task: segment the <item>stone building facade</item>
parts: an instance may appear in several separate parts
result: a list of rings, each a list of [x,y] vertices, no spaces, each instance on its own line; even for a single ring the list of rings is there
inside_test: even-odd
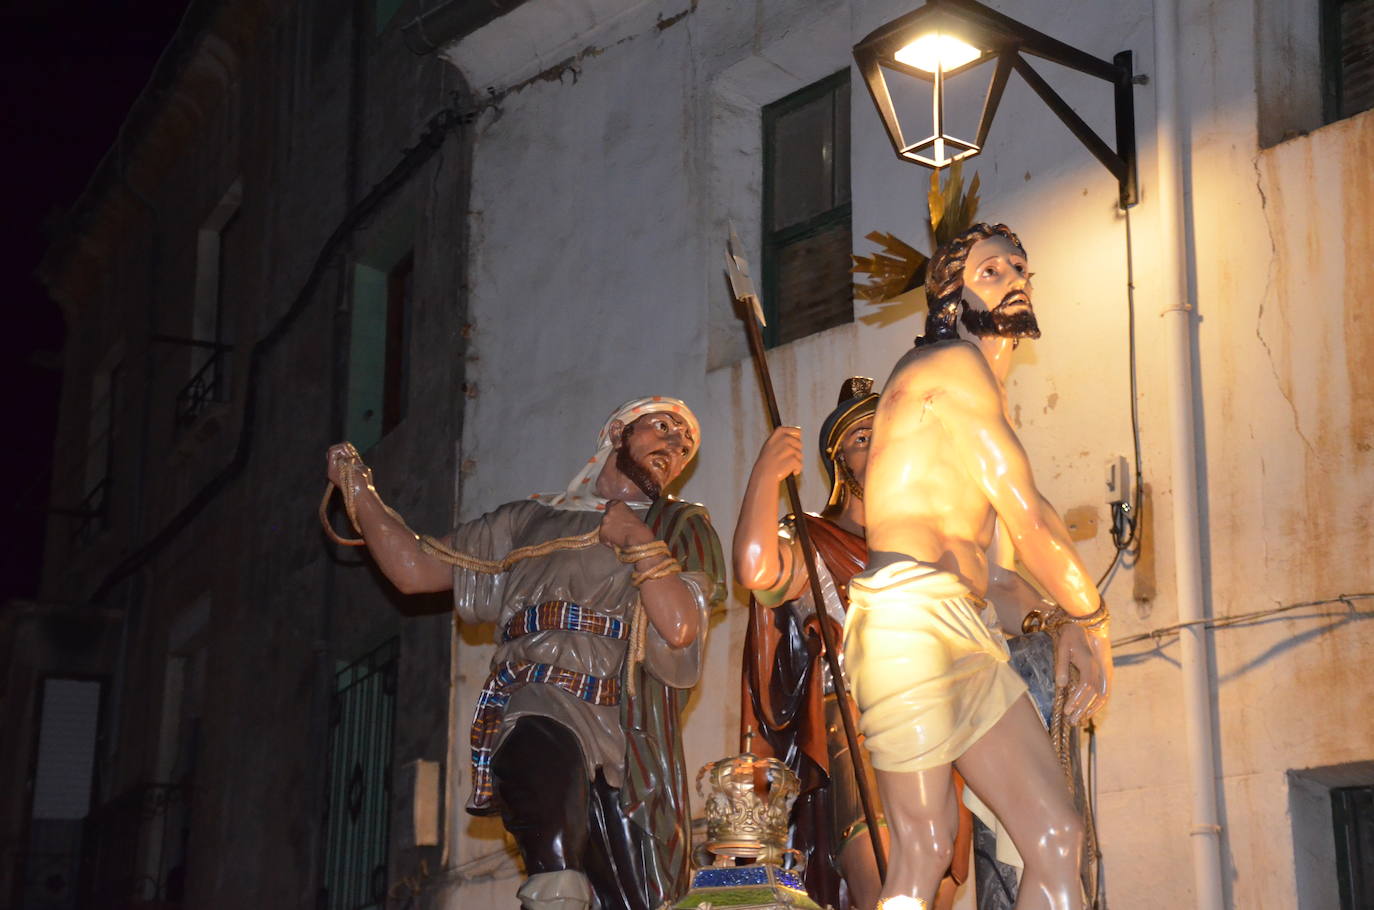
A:
[[[326,445],[345,434],[366,442],[381,494],[419,529],[436,531],[507,500],[562,486],[588,452],[604,414],[632,394],[676,394],[703,415],[704,448],[681,493],[709,505],[725,540],[766,425],[756,384],[719,272],[728,223],[735,225],[766,284],[788,260],[783,245],[846,223],[857,253],[871,230],[891,232],[925,250],[926,173],[896,160],[850,59],[853,43],[916,5],[902,0],[533,0],[527,3],[265,3],[198,3],[44,268],[71,332],[53,501],[96,516],[52,522],[42,602],[7,627],[16,647],[2,707],[35,746],[0,769],[22,781],[36,757],[43,676],[104,679],[92,816],[189,771],[179,831],[128,851],[130,876],[159,869],[144,900],[184,897],[184,906],[306,906],[350,877],[417,906],[512,906],[518,871],[497,826],[465,816],[466,717],[486,674],[488,630],[452,627],[443,603],[406,602],[362,558],[324,543],[315,522]],[[1361,719],[1371,691],[1374,481],[1371,289],[1374,114],[1330,106],[1330,9],[1358,36],[1357,15],[1317,0],[1036,1],[995,7],[1099,57],[1134,51],[1141,200],[1127,218],[1117,208],[1115,182],[1014,76],[981,157],[982,216],[1014,226],[1031,254],[1043,340],[1022,347],[1008,388],[1015,423],[1049,499],[1076,517],[1090,568],[1112,564],[1104,465],[1134,458],[1130,343],[1133,329],[1146,544],[1109,578],[1120,646],[1114,699],[1097,730],[1098,807],[1110,906],[1339,907],[1338,806],[1374,786],[1374,728]],[[852,300],[835,324],[774,347],[769,356],[785,416],[814,433],[844,375],[884,376],[920,329],[920,301],[878,307]],[[348,694],[375,684],[395,714],[385,764],[385,849],[342,870],[330,866],[341,811],[370,819],[368,763],[340,760]],[[712,619],[706,676],[687,710],[687,763],[693,768],[736,748],[739,597]],[[1213,618],[1292,608],[1202,634],[1209,771],[1198,777],[1177,633],[1181,565],[1199,566],[1202,607]],[[776,176],[797,149],[825,149],[824,190],[786,224],[770,205],[808,175]],[[1045,76],[1095,129],[1111,130],[1111,91],[1047,66]],[[32,808],[0,802],[9,892],[17,895]],[[179,419],[178,395],[205,366],[208,351],[226,363],[215,396]],[[1168,327],[1181,311],[1190,329],[1182,418]],[[71,614],[107,624],[80,661],[60,631]],[[1174,441],[1187,430],[1197,471],[1197,516],[1179,516],[1187,474]],[[1218,904],[1192,869],[1196,843],[1217,844]],[[774,123],[820,105],[829,113],[801,139]],[[444,792],[438,839],[413,818]],[[1198,789],[1215,795],[1219,832],[1197,817]],[[814,460],[802,484],[810,502],[823,495]],[[1356,106],[1359,46],[1352,37],[1349,102]],[[102,508],[77,509],[107,476]],[[1169,204],[1170,169],[1182,174],[1179,206]],[[427,781],[420,759],[446,771],[437,789]]]
[[[418,524],[443,528],[452,522],[456,439],[461,438],[465,363],[465,218],[471,141],[466,87],[452,67],[407,50],[396,4],[197,2],[42,268],[70,327],[52,503],[76,513],[51,522],[43,587],[8,672],[34,686],[7,689],[5,707],[29,748],[6,753],[8,780],[40,779],[39,735],[42,680],[79,674],[104,683],[81,880],[36,876],[43,845],[24,830],[41,807],[7,803],[1,906],[58,906],[314,906],[323,890],[384,888],[388,861],[409,869],[438,849],[355,854],[363,874],[323,873],[340,812],[385,844],[391,761],[443,758],[447,740],[448,621],[444,605],[403,603],[349,552],[324,545],[314,508],[323,488],[323,452],[350,427],[383,477],[408,480],[387,493]],[[73,610],[113,615],[95,656],[78,665],[60,647],[29,648],[25,641],[48,641]],[[345,685],[357,682],[370,712],[404,704],[391,720],[372,714],[349,737],[369,736],[388,745],[330,745],[350,723]],[[331,776],[328,758],[349,748],[350,761]]]

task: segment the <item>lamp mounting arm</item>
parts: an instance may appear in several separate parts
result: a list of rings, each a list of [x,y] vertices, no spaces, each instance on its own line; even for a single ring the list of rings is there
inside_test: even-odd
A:
[[[1133,106],[1131,88],[1130,61],[1131,53],[1127,51],[1117,55],[1118,62],[1124,57],[1126,65],[1124,80],[1114,80],[1116,87],[1116,107],[1117,149],[1113,150],[1069,105],[1020,54],[1015,54],[1012,65],[1027,84],[1070,130],[1073,134],[1116,178],[1120,187],[1119,202],[1123,209],[1138,202]]]
[[[1010,72],[1015,71],[1119,183],[1119,206],[1126,208],[1138,202],[1137,152],[1134,119],[1132,52],[1123,50],[1109,62],[1044,34],[974,0],[927,0],[925,5],[873,31],[854,47],[854,56],[898,158],[936,169],[983,150],[991,124],[1002,98]],[[1114,95],[1115,149],[1086,123],[1030,64],[1028,54],[1112,84]],[[992,57],[998,61],[983,105],[975,138],[971,143],[945,134],[943,93],[945,79]],[[934,135],[911,144],[904,134],[883,72],[885,67],[906,76],[928,80],[933,75]],[[933,68],[901,57],[900,53],[917,34],[946,29],[977,54],[944,71],[942,59]],[[952,156],[945,152],[951,144],[958,151]],[[929,145],[934,149],[928,156],[920,152]]]
[[[957,11],[956,15],[980,25],[985,34],[999,35],[1014,43],[1019,50],[1098,78],[1114,83],[1123,78],[1119,66],[1067,44],[973,0],[929,0],[929,5]]]
[[[1092,129],[1020,54],[1014,56],[1013,67],[1029,86],[1103,165],[1120,180],[1125,176],[1125,164],[1121,157],[1104,141]]]

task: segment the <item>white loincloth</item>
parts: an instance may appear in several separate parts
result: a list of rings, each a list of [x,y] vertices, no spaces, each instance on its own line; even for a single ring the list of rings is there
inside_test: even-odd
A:
[[[987,732],[1028,689],[1018,674],[1009,665],[1009,652],[1001,635],[989,630],[979,614],[984,605],[956,575],[926,564],[905,560],[855,576],[850,585],[850,607],[844,630],[845,669],[861,713],[860,724],[874,768],[892,772],[913,772],[955,762],[971,745]],[[964,803],[998,834],[998,859],[1020,867],[1022,861],[993,813],[966,786]]]

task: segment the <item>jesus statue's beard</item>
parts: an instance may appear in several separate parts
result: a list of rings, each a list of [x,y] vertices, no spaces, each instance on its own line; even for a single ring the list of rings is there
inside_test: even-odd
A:
[[[634,459],[630,454],[628,444],[622,444],[616,455],[616,465],[618,470],[632,481],[647,497],[651,501],[656,501],[662,496],[662,488],[649,469]]]
[[[1034,312],[1030,307],[1028,295],[1021,291],[1013,291],[1008,293],[998,305],[991,310],[975,310],[965,306],[960,318],[964,326],[977,337],[998,337],[1018,340],[1024,338],[1038,339],[1041,334]],[[1025,308],[1012,312],[1008,312],[1009,307],[1017,303],[1026,303]]]

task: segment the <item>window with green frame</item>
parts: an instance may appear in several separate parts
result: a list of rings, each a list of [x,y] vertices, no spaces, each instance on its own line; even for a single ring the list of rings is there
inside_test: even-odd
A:
[[[1374,107],[1374,0],[1321,0],[1320,38],[1322,62],[1322,97],[1323,119],[1328,123],[1349,117]]]
[[[763,340],[771,348],[853,320],[849,111],[850,75],[848,68],[763,107],[763,299],[767,321]]]
[[[380,36],[386,29],[403,4],[405,0],[375,0],[374,13],[375,33]]]
[[[409,330],[414,293],[414,256],[408,252],[386,271],[363,263],[355,264],[351,334],[346,437],[361,451],[367,451],[401,423],[407,410]]]

